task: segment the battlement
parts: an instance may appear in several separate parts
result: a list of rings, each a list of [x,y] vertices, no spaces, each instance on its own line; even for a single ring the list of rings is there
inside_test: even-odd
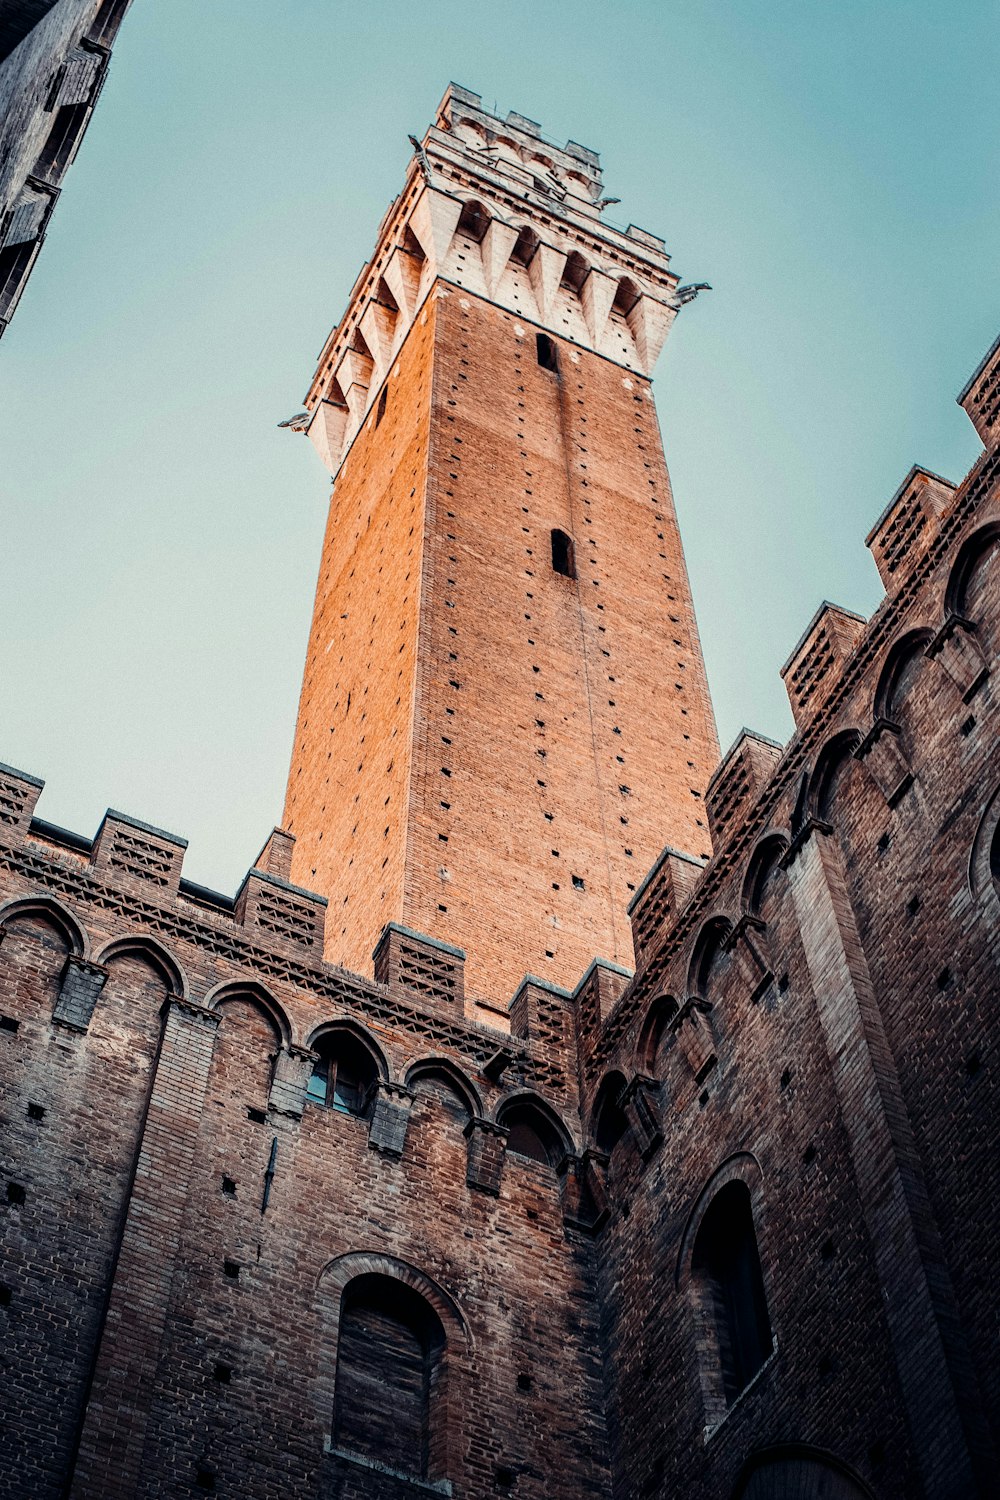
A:
[[[682,300],[662,239],[632,224],[622,230],[604,219],[605,209],[618,200],[605,198],[598,154],[571,141],[561,148],[545,141],[536,123],[513,111],[503,118],[484,109],[479,95],[452,83],[421,143],[416,141],[404,188],[383,219],[374,255],[356,280],[347,310],[327,340],[305,400],[307,410],[286,425],[309,434],[326,466],[335,474],[390,375],[398,351],[436,283],[445,282],[490,301],[531,322],[648,378]]]

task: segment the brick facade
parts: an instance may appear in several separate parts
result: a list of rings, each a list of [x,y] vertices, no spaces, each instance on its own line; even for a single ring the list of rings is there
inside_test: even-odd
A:
[[[324,931],[344,926],[337,904],[299,884],[288,832],[276,829],[233,900],[184,881],[183,840],[110,810],[92,841],[38,818],[39,781],[0,767],[0,1320],[3,1369],[0,1496],[24,1500],[220,1496],[407,1500],[421,1494],[528,1500],[689,1496],[713,1500],[934,1500],[994,1494],[1000,1407],[992,1252],[1000,1191],[994,1044],[1000,878],[997,657],[1000,640],[1000,456],[988,403],[1000,366],[995,347],[961,397],[988,446],[958,488],[914,469],[871,535],[889,592],[870,622],[825,604],[785,669],[797,730],[784,749],[745,730],[706,786],[713,849],[666,847],[630,899],[637,969],[599,955],[568,985],[530,974],[508,992],[466,996],[473,951],[400,919],[382,924],[371,979],[324,959]],[[440,298],[417,341],[496,340],[504,312]],[[511,924],[512,971],[527,943]]]

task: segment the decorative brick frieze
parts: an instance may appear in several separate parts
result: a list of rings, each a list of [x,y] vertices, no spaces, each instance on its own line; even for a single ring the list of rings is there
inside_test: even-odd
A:
[[[44,781],[0,763],[0,827],[11,831],[25,828],[29,825],[39,796],[44,786]]]
[[[389,986],[401,986],[413,992],[436,1009],[439,1004],[462,1015],[465,1001],[464,978],[465,953],[460,949],[396,923],[389,923],[384,929],[373,954],[376,982]]]
[[[94,870],[114,881],[132,882],[154,888],[165,895],[175,894],[179,886],[184,853],[187,847],[187,841],[110,808],[103,818],[92,848],[91,857]]]
[[[250,869],[236,898],[235,919],[248,928],[256,928],[273,940],[322,953],[326,903],[325,898],[260,870]]]

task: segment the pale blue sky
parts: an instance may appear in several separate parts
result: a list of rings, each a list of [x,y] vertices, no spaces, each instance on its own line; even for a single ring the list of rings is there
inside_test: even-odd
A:
[[[679,317],[657,371],[657,399],[723,745],[745,724],[785,740],[791,723],[778,670],[823,596],[870,614],[881,591],[862,538],[914,460],[957,479],[977,455],[975,435],[953,398],[998,331],[998,10],[994,3],[811,3],[807,0],[617,0],[617,4],[386,0],[372,7],[327,0],[134,0],[95,119],[60,200],[46,246],[0,352],[0,498],[6,523],[2,599],[3,685],[0,758],[47,778],[41,814],[90,834],[108,803],[190,838],[185,874],[231,892],[280,813],[329,485],[309,444],[274,425],[299,408],[319,348],[338,315],[409,159],[408,132],[422,133],[449,78],[540,121],[547,136],[600,149],[615,213],[665,236],[677,272],[715,287]]]

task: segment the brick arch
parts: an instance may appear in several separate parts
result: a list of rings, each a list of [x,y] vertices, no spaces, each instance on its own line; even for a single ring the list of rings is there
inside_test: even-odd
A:
[[[274,1027],[280,1044],[287,1048],[292,1043],[292,1029],[285,1010],[269,991],[257,981],[235,981],[221,984],[208,992],[203,1003],[210,1011],[221,1011],[228,1001],[249,1001],[264,1013]]]
[[[996,882],[995,865],[997,858],[996,844],[1000,837],[1000,787],[996,787],[986,803],[972,844],[969,866],[969,882],[972,893],[977,899]]]
[[[339,1017],[319,1024],[309,1035],[305,1046],[314,1049],[320,1041],[339,1033],[348,1035],[361,1044],[371,1056],[380,1078],[387,1081],[392,1081],[393,1075],[387,1056],[366,1027],[351,1017]]]
[[[475,1346],[470,1326],[458,1302],[426,1273],[410,1263],[375,1250],[348,1252],[334,1258],[323,1267],[317,1279],[317,1290],[336,1297],[339,1318],[340,1298],[350,1282],[361,1276],[377,1275],[401,1282],[423,1297],[440,1319],[447,1338],[454,1334],[469,1351]]]
[[[95,961],[107,967],[116,959],[126,957],[135,957],[145,960],[156,972],[168,989],[168,993],[179,998],[187,998],[188,989],[183,971],[168,950],[155,938],[139,935],[134,937],[126,937],[108,942],[96,957]]]
[[[505,1116],[515,1108],[522,1109],[526,1107],[534,1111],[557,1136],[565,1155],[573,1155],[577,1148],[572,1135],[561,1115],[544,1099],[532,1090],[520,1088],[505,1094],[498,1102],[492,1119],[498,1124],[503,1125]]]
[[[716,912],[703,923],[693,944],[688,970],[687,986],[689,995],[704,997],[714,961],[733,928],[732,920],[724,913]]]
[[[823,746],[818,753],[809,783],[809,811],[812,816],[823,821],[830,821],[833,794],[836,778],[844,766],[848,764],[864,738],[858,728],[847,728],[833,735]]]
[[[873,702],[873,717],[895,722],[902,699],[897,697],[897,692],[906,669],[917,657],[924,656],[934,634],[928,626],[908,630],[894,641],[887,651],[877,684]]]
[[[760,901],[765,884],[789,846],[790,839],[786,831],[772,830],[762,836],[755,845],[749,859],[741,891],[741,907],[744,912],[752,916],[759,915]]]
[[[0,906],[0,929],[19,917],[39,917],[49,922],[60,934],[74,955],[86,959],[90,958],[90,945],[87,932],[69,909],[61,902],[49,896],[30,896],[14,899]]]
[[[747,1459],[741,1470],[731,1495],[731,1500],[875,1500],[874,1493],[849,1466],[832,1453],[803,1443],[789,1442],[758,1450]]]
[[[650,1002],[638,1034],[634,1059],[637,1069],[655,1077],[655,1067],[664,1032],[680,1010],[679,1002],[671,995],[660,993]]]
[[[686,1289],[690,1276],[692,1255],[696,1238],[704,1216],[719,1191],[733,1181],[743,1181],[750,1193],[752,1206],[756,1209],[759,1202],[763,1181],[763,1173],[757,1158],[750,1152],[741,1152],[733,1155],[719,1166],[702,1189],[690,1213],[681,1239],[675,1273],[675,1283],[679,1292]]]
[[[995,518],[982,525],[969,535],[960,546],[951,570],[945,590],[945,613],[961,616],[965,614],[967,585],[976,566],[985,552],[1000,539],[1000,518]]]
[[[466,1106],[471,1115],[482,1118],[483,1114],[483,1104],[478,1091],[463,1070],[447,1058],[438,1056],[429,1056],[413,1063],[407,1070],[403,1080],[404,1084],[411,1088],[425,1076],[436,1076],[445,1080]]]

